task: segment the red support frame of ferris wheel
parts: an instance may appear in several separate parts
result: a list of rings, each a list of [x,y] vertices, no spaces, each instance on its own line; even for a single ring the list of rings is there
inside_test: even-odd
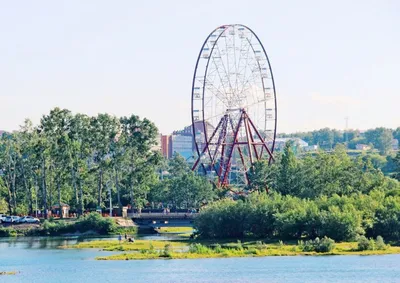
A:
[[[269,162],[274,161],[274,158],[272,152],[268,147],[264,139],[244,109],[241,109],[241,114],[235,129],[231,118],[228,113],[223,116],[210,137],[205,143],[203,150],[194,164],[191,170],[195,170],[201,160],[201,157],[207,152],[211,161],[211,168],[210,169],[215,171],[218,177],[218,186],[224,186],[229,184],[229,175],[232,165],[232,155],[236,148],[238,151],[245,173],[247,184],[251,183],[250,182],[247,171],[248,169],[243,154],[240,145],[247,145],[250,162],[250,167],[254,164],[254,160],[259,160],[262,158],[262,154],[265,149],[269,156]],[[227,129],[229,123],[231,125],[233,138],[231,143],[226,143]],[[242,125],[242,123],[245,129],[245,138],[240,140],[238,138]],[[219,164],[219,168],[215,167],[218,150],[222,146]],[[219,131],[218,142],[213,144],[212,140]],[[213,154],[210,152],[210,145],[215,145],[216,147]],[[260,141],[254,141],[253,130],[259,140]],[[228,147],[228,152],[226,152],[226,147]],[[261,151],[256,147],[261,147]]]

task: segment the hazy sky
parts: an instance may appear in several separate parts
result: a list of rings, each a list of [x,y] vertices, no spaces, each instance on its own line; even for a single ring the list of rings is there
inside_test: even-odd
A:
[[[164,134],[182,128],[191,123],[190,110],[191,80],[198,53],[205,38],[214,28],[222,24],[241,23],[253,29],[264,44],[272,65],[278,96],[278,132],[290,132],[308,130],[324,127],[345,128],[345,117],[349,116],[349,127],[364,129],[380,126],[400,127],[400,1],[265,1],[216,1],[109,1],[53,1],[5,1],[0,1],[0,129],[14,130],[28,117],[37,123],[41,116],[56,106],[91,115],[104,111],[119,116],[133,113],[151,119]]]

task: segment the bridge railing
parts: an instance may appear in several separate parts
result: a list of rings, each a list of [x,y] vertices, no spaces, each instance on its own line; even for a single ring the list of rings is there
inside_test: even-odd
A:
[[[195,218],[198,214],[199,213],[189,213],[175,212],[171,212],[169,213],[128,213],[128,217],[130,218],[137,219],[191,219]]]

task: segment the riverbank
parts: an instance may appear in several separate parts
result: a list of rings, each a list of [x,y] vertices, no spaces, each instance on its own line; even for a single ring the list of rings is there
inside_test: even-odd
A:
[[[400,247],[393,247],[389,246],[383,250],[369,250],[361,251],[357,250],[357,242],[352,242],[336,243],[334,249],[328,252],[303,251],[301,247],[297,244],[271,243],[266,244],[259,241],[231,242],[224,241],[219,243],[213,242],[190,241],[185,239],[174,241],[161,241],[139,240],[134,243],[111,241],[101,241],[85,242],[65,248],[70,248],[83,249],[92,248],[99,249],[103,251],[129,251],[128,253],[124,253],[108,256],[99,256],[95,258],[98,260],[131,260],[154,259],[187,259],[210,258],[249,257],[284,256],[295,256],[344,255],[375,255],[400,254]]]
[[[83,217],[76,219],[53,219],[45,220],[39,224],[30,224],[26,223],[20,224],[4,224],[0,225],[0,237],[35,236],[85,236],[108,235],[113,235],[122,233],[137,234],[138,228],[133,223],[131,219],[115,218],[105,218],[96,213],[91,213]]]

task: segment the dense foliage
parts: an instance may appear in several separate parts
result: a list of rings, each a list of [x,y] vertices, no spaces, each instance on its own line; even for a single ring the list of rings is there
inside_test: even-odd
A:
[[[120,207],[128,205],[140,209],[147,205],[161,202],[176,208],[188,208],[197,207],[214,198],[213,188],[205,179],[193,174],[182,157],[177,156],[167,165],[157,150],[152,150],[157,143],[157,129],[153,123],[146,119],[141,119],[135,115],[119,118],[106,114],[100,114],[94,117],[78,114],[73,115],[69,110],[56,108],[42,118],[39,125],[34,126],[28,119],[18,132],[3,134],[0,138],[0,213],[19,214],[32,214],[36,209],[45,213],[58,203],[65,203],[71,206],[71,211],[81,215],[84,211],[108,207],[111,189],[112,203]],[[160,180],[159,173],[172,172]]]
[[[360,132],[359,130],[351,130],[343,131],[326,128],[309,132],[301,132],[290,134],[280,134],[279,137],[296,137],[302,139],[311,145],[318,145],[321,149],[331,150],[338,144],[347,143],[349,149],[356,149],[356,144],[366,144],[378,150],[382,154],[386,154],[391,151],[392,145],[392,140],[396,139],[400,141],[400,126],[396,130],[381,127],[373,129],[370,129],[364,132]]]
[[[352,159],[346,153],[343,147],[339,146],[331,153],[322,152],[315,156],[307,156],[302,159],[296,158],[289,143],[283,153],[272,166],[262,161],[256,164],[250,175],[251,185],[248,189],[254,193],[240,200],[223,199],[213,203],[204,208],[195,223],[199,236],[207,238],[238,238],[248,236],[283,239],[322,238],[326,236],[337,241],[350,240],[354,239],[359,235],[376,236],[380,235],[387,239],[394,240],[400,240],[400,183],[394,179],[384,176],[379,169],[374,168],[369,159],[360,158]],[[269,194],[265,193],[268,188]]]

